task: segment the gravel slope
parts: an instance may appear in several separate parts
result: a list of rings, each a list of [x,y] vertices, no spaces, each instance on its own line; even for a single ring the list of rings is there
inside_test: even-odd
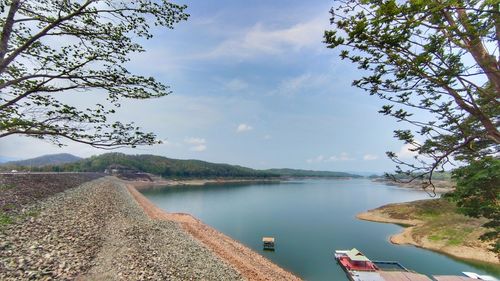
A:
[[[0,176],[0,211],[10,215],[18,215],[24,208],[53,195],[68,189],[76,187],[84,183],[104,176],[102,173],[2,173]]]
[[[165,221],[157,221],[149,219],[128,192],[123,184],[111,178],[101,178],[55,195],[29,208],[27,213],[38,214],[34,217],[27,216],[4,228],[0,234],[0,280],[189,280],[242,280],[241,275],[181,229],[177,223]]]

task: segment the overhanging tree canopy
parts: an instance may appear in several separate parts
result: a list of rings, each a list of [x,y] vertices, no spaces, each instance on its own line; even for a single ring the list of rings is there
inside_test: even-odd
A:
[[[133,123],[109,122],[108,117],[119,105],[122,98],[145,99],[165,96],[170,93],[169,88],[153,78],[132,74],[124,66],[132,53],[145,51],[136,39],[141,38],[152,38],[151,25],[172,28],[174,24],[187,19],[188,15],[184,11],[186,7],[163,0],[87,0],[83,1],[59,0],[32,0],[28,1],[14,0],[0,0],[1,23],[0,52],[0,138],[15,134],[47,139],[59,145],[63,145],[62,140],[67,139],[101,148],[110,148],[125,145],[153,144],[157,142],[155,134],[142,132]],[[77,92],[106,93],[108,106],[101,103],[92,108],[82,108],[63,102],[59,97],[64,93]]]
[[[454,159],[467,162],[499,152],[500,134],[498,128],[500,124],[500,2],[488,0],[442,0],[436,1],[414,0],[406,1],[384,0],[343,0],[338,2],[331,10],[333,30],[325,31],[325,40],[329,48],[340,48],[340,57],[357,65],[363,76],[352,84],[390,102],[380,112],[417,126],[418,130],[395,130],[395,136],[413,146],[418,155],[415,162],[407,163],[397,158],[396,153],[388,152],[389,157],[398,163],[397,173],[427,177],[429,185],[433,171],[441,170]],[[429,120],[416,120],[411,111],[424,110],[434,116]]]

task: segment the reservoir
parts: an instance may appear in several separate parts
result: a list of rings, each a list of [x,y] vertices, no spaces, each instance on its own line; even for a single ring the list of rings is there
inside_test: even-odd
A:
[[[159,207],[169,212],[178,212],[189,213],[227,235],[237,240],[286,269],[307,280],[347,280],[345,274],[332,257],[335,249],[349,249],[356,247],[372,260],[397,260],[409,269],[428,275],[442,275],[446,274],[461,275],[461,271],[470,271],[499,277],[500,268],[468,263],[437,253],[411,246],[392,245],[388,240],[391,235],[400,232],[402,228],[396,225],[362,221],[355,218],[358,213],[390,203],[403,202],[430,198],[425,192],[390,186],[365,179],[351,179],[349,180],[309,180],[291,181],[274,184],[232,184],[157,188],[140,191],[150,200]],[[276,237],[276,249],[274,252],[262,250],[262,240],[264,236]]]

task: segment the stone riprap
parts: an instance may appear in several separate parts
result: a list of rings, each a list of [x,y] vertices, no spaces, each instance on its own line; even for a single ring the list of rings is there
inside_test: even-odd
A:
[[[78,187],[66,190],[36,203],[25,210],[26,216],[19,216],[15,222],[4,227],[0,232],[0,280],[168,280],[242,280],[242,276],[182,229],[176,222],[153,220],[148,217],[127,190],[124,184],[113,178],[107,177],[88,182]]]
[[[85,182],[93,180],[105,175],[102,173],[4,173],[0,175],[0,212],[11,216],[21,213],[24,208],[42,200],[43,199],[63,191],[67,189],[76,187]]]

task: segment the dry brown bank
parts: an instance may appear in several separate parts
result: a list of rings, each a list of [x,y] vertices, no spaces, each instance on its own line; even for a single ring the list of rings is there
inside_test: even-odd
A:
[[[356,215],[359,219],[377,222],[398,224],[407,226],[402,233],[396,234],[390,237],[390,241],[395,244],[409,244],[428,249],[440,252],[459,258],[484,262],[495,264],[500,264],[499,258],[492,252],[487,249],[491,246],[478,238],[487,230],[480,226],[485,223],[484,219],[471,218],[457,213],[454,205],[442,199],[432,199],[430,200],[422,200],[405,203],[390,204]]]
[[[138,190],[154,188],[158,187],[173,186],[171,187],[180,186],[184,187],[187,186],[200,186],[212,184],[238,183],[276,183],[280,182],[280,179],[225,179],[223,178],[219,179],[192,179],[176,180],[156,179],[153,181],[127,181],[131,184]]]
[[[433,180],[434,188],[416,180],[409,182],[399,181],[395,181],[390,179],[384,178],[376,178],[371,180],[374,182],[377,182],[392,186],[396,186],[404,188],[411,188],[413,189],[424,190],[430,193],[434,192],[437,193],[446,193],[454,190],[455,186],[454,182],[450,180]],[[423,188],[425,185],[425,189]]]

